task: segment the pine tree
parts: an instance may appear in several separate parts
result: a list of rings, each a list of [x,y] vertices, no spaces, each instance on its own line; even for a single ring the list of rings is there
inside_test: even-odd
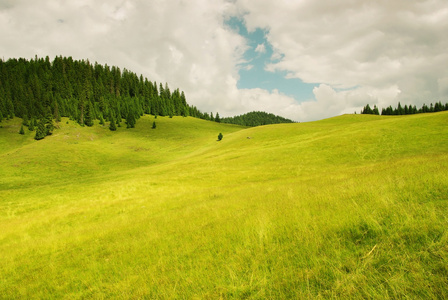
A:
[[[104,119],[102,115],[102,113],[99,118],[100,122],[99,120],[99,124],[104,126],[105,122],[104,123]]]
[[[89,102],[85,107],[84,124],[89,127],[93,126],[93,120],[92,116],[93,110],[91,103]]]
[[[34,130],[35,124],[34,126],[35,122],[34,118],[32,118],[30,122],[28,127],[29,131],[34,131]]]
[[[397,111],[397,115],[402,115],[404,114],[404,110],[403,107],[402,107],[400,102],[399,101]]]
[[[45,122],[42,118],[37,125],[36,133],[34,139],[36,140],[40,140],[45,138],[46,134]]]
[[[181,114],[183,117],[187,117],[189,115],[189,111],[187,106],[184,106]]]
[[[221,133],[219,133],[218,137],[218,141],[221,141],[223,137],[223,134]]]
[[[57,123],[61,122],[61,117],[59,111],[58,103],[56,102],[55,101],[54,112],[54,117]]]
[[[126,121],[127,128],[134,128],[135,126],[136,119],[135,118],[134,114],[132,110],[129,110],[127,114]]]
[[[217,111],[215,118],[215,122],[221,123],[219,122],[221,122],[220,117],[218,112]]]
[[[24,114],[23,117],[22,125],[29,126],[29,123],[28,118],[26,114]]]
[[[48,112],[45,118],[45,135],[52,135],[53,131],[55,127],[53,123],[52,115],[50,109],[48,109]]]
[[[19,133],[19,134],[24,135],[25,134],[24,130],[23,125],[22,123]]]
[[[152,125],[152,129],[156,129],[156,122],[154,121]]]
[[[112,115],[110,118],[110,122],[109,129],[112,131],[116,131],[117,129],[114,117]]]
[[[363,109],[361,112],[361,114],[373,114],[373,113],[372,109],[371,109],[369,104],[367,104]]]

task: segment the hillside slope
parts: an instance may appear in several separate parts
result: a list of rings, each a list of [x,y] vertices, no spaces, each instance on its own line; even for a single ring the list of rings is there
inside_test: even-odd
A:
[[[18,120],[3,122],[0,131],[0,163],[3,175],[0,180],[0,252],[1,266],[0,293],[7,298],[112,298],[260,298],[351,297],[398,298],[403,297],[448,298],[448,125],[448,113],[392,117],[361,115],[349,115],[308,123],[271,125],[245,129],[241,127],[181,117],[156,119],[157,129],[150,129],[154,117],[144,116],[136,128],[113,133],[103,127],[82,128],[70,122],[42,141],[36,142],[28,132],[24,137],[18,134]],[[222,141],[216,142],[218,132],[225,134]]]

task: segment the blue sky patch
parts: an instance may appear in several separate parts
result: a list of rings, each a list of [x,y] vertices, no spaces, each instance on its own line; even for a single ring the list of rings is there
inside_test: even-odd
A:
[[[293,97],[296,101],[301,102],[314,98],[313,89],[318,84],[307,84],[297,78],[286,78],[287,72],[283,71],[270,72],[265,70],[265,66],[270,63],[274,63],[279,60],[272,60],[273,50],[272,45],[267,41],[266,37],[268,30],[258,28],[254,31],[248,32],[243,19],[234,17],[227,20],[227,25],[233,30],[246,39],[250,48],[244,53],[244,58],[245,62],[241,64],[239,72],[240,78],[237,84],[238,89],[246,89],[259,88],[267,90],[271,92],[276,89],[281,93]]]

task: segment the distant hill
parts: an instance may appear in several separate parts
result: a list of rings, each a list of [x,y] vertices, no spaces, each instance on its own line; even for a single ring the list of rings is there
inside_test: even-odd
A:
[[[295,123],[292,120],[279,116],[273,114],[260,111],[255,111],[244,114],[232,117],[222,118],[220,122],[234,124],[245,126],[249,126],[253,127],[256,126],[272,124],[287,123]]]

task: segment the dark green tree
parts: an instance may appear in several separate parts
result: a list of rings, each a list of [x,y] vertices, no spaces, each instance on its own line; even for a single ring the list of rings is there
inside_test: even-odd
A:
[[[373,114],[373,110],[371,108],[369,104],[368,104],[362,109],[361,114]]]
[[[152,125],[152,129],[156,129],[156,122],[154,121]]]
[[[46,116],[44,122],[45,120],[45,135],[52,135],[53,131],[55,127],[53,123],[53,120],[50,109],[48,109],[48,112]]]
[[[56,102],[55,101],[54,112],[54,119],[55,119],[57,123],[61,122],[61,117],[59,111],[58,103]]]
[[[221,141],[223,137],[223,134],[221,133],[219,133],[218,137],[218,141]]]
[[[34,130],[35,124],[34,126],[35,122],[34,118],[32,118],[30,122],[28,127],[29,131],[34,131]]]
[[[110,120],[109,129],[112,131],[116,131],[117,129],[114,117],[112,116],[111,115]]]
[[[86,105],[85,106],[84,123],[85,125],[90,127],[93,126],[93,119],[92,115],[93,111],[92,105],[90,102]]]
[[[402,107],[400,102],[399,101],[397,109],[397,113],[395,114],[400,115],[404,115],[404,111],[403,107]]]
[[[26,114],[24,114],[23,117],[22,125],[29,126],[29,123],[28,118]]]
[[[101,113],[99,119],[99,124],[104,126],[105,122],[104,123],[104,119]]]
[[[24,135],[25,134],[24,130],[23,125],[22,123],[19,133],[19,134]]]
[[[215,118],[215,122],[216,122],[220,123],[221,121],[220,117],[218,112],[217,111]]]
[[[45,138],[46,134],[45,122],[42,118],[37,125],[36,133],[34,139],[36,140],[40,140]]]
[[[133,128],[135,127],[136,119],[134,115],[134,112],[131,110],[129,110],[126,117],[126,124],[127,128]]]

